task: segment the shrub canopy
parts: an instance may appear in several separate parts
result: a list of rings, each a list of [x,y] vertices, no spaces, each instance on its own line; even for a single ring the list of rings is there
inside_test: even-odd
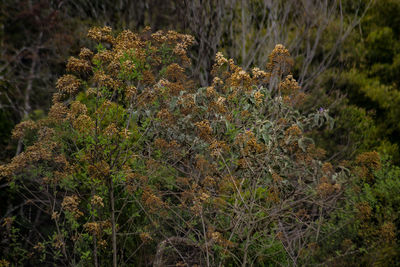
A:
[[[303,115],[296,108],[306,97],[290,72],[293,63],[287,49],[279,44],[271,53],[265,70],[254,68],[248,73],[220,53],[216,55],[212,73],[214,77],[211,86],[199,88],[187,77],[186,70],[190,63],[186,50],[194,42],[192,37],[171,31],[151,33],[148,28],[138,34],[127,30],[115,35],[109,27],[91,29],[87,36],[98,43],[94,51],[84,47],[77,58],[71,57],[66,65],[69,73],[59,78],[48,117],[37,121],[24,121],[15,128],[13,136],[24,140],[25,150],[6,165],[0,167],[0,176],[11,180],[16,190],[23,191],[51,221],[52,228],[41,229],[35,247],[39,256],[37,260],[69,265],[144,265],[152,263],[157,267],[170,264],[207,265],[257,265],[306,263],[319,240],[321,226],[334,209],[346,176],[344,169],[323,161],[324,154],[307,135],[311,130],[333,122],[323,108],[314,113]]]

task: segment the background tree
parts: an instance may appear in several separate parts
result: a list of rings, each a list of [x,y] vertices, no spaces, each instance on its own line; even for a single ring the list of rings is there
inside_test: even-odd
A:
[[[369,130],[365,129],[359,139],[368,145],[359,144],[360,149],[364,151],[373,147],[383,153],[390,154],[397,162],[399,158],[398,143],[398,122],[399,92],[396,72],[397,74],[398,40],[396,36],[397,27],[396,18],[390,14],[399,8],[399,4],[395,1],[377,1],[364,18],[359,31],[355,32],[343,47],[340,58],[341,60],[340,69],[333,68],[327,73],[328,79],[327,87],[335,86],[347,95],[347,105],[354,105],[365,114],[365,119],[372,122]]]

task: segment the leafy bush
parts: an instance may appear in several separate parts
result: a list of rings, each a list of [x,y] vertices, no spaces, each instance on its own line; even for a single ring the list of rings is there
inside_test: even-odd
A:
[[[398,211],[400,187],[400,170],[397,166],[393,166],[387,158],[382,159],[377,152],[368,152],[358,155],[351,169],[354,176],[346,188],[345,193],[345,201],[341,202],[340,207],[332,215],[329,223],[325,224],[322,231],[326,233],[325,238],[320,240],[319,248],[316,253],[318,262],[322,262],[326,265],[367,266],[395,266],[399,261],[399,215]]]
[[[375,1],[373,7],[368,10],[360,25],[360,31],[354,31],[343,44],[337,57],[339,65],[331,68],[318,78],[325,83],[321,91],[326,92],[332,91],[332,88],[338,89],[346,96],[344,101],[338,101],[337,96],[333,94],[331,102],[337,107],[331,110],[336,117],[339,124],[347,124],[354,125],[354,132],[352,127],[347,127],[343,130],[327,136],[334,138],[336,134],[337,143],[342,143],[344,147],[337,147],[328,141],[326,146],[339,151],[348,150],[352,156],[366,151],[375,150],[382,154],[388,154],[397,165],[400,159],[399,146],[399,134],[400,98],[398,77],[399,69],[399,28],[398,17],[393,15],[400,10],[400,2],[392,0]],[[327,96],[314,98],[317,103]],[[344,1],[348,5],[352,5],[354,1]],[[351,136],[342,141],[342,136]],[[358,111],[354,110],[354,106],[358,107]],[[353,122],[351,117],[356,118]],[[368,122],[369,127],[365,127]],[[360,132],[360,128],[365,130]]]
[[[69,73],[60,78],[48,117],[37,121],[24,121],[13,130],[13,137],[24,140],[25,150],[6,165],[0,166],[0,177],[9,179],[13,187],[32,201],[39,221],[46,222],[46,227],[35,227],[35,252],[28,255],[37,262],[80,266],[155,265],[182,264],[208,266],[306,264],[322,234],[321,228],[334,210],[347,175],[342,168],[323,161],[324,153],[306,134],[327,123],[332,126],[332,120],[323,108],[314,113],[303,115],[296,108],[306,97],[290,72],[292,64],[288,51],[281,45],[277,45],[270,55],[266,70],[255,68],[248,73],[217,52],[212,72],[214,82],[207,88],[196,88],[184,72],[190,63],[185,50],[194,42],[192,37],[171,31],[150,33],[149,28],[140,33],[124,31],[115,36],[109,27],[91,29],[87,35],[98,43],[95,52],[83,47],[78,58],[70,57],[67,66]],[[14,263],[19,259],[10,257],[6,259]]]

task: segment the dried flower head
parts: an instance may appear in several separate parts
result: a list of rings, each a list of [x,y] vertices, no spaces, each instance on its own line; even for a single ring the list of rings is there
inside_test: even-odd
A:
[[[166,69],[166,74],[167,78],[171,81],[181,81],[185,79],[186,79],[186,75],[184,74],[184,70],[182,67],[175,63],[171,63]]]
[[[104,180],[109,176],[110,172],[110,167],[108,163],[106,161],[102,160],[91,165],[89,165],[88,170],[89,174],[92,178],[100,180]]]
[[[374,180],[374,172],[380,169],[382,166],[379,154],[375,151],[371,152],[365,152],[357,156],[356,160],[357,166],[355,171],[359,176],[360,177],[368,182],[373,182]]]
[[[89,62],[87,60],[83,59],[79,59],[74,57],[70,57],[69,59],[66,67],[67,71],[71,72],[87,74],[91,71],[91,66]]]
[[[75,130],[76,130],[80,133],[85,134],[87,134],[94,129],[95,124],[91,117],[87,115],[83,114],[80,114],[76,119],[72,121],[72,124]]]
[[[285,79],[279,84],[279,89],[282,93],[284,95],[293,95],[297,93],[300,89],[300,87],[296,80],[294,79],[292,75],[287,75]]]
[[[56,82],[56,87],[61,93],[65,93],[71,95],[73,95],[77,93],[81,83],[75,76],[68,74],[67,74],[58,79],[57,84]]]
[[[60,103],[54,103],[50,109],[49,114],[49,118],[54,121],[57,122],[61,122],[65,120],[65,119],[68,115],[68,109],[64,104]]]
[[[93,56],[92,61],[94,64],[99,63],[114,63],[115,55],[114,53],[108,50],[104,50],[97,53]],[[110,69],[110,64],[109,67]],[[119,64],[118,67],[119,69]]]
[[[18,140],[24,137],[27,131],[34,130],[35,130],[39,127],[38,126],[35,122],[31,120],[27,120],[27,121],[20,122],[20,123],[16,125],[12,132],[12,138],[16,140]]]
[[[363,220],[367,220],[371,218],[372,214],[372,209],[368,202],[361,202],[356,205],[356,209],[358,210],[358,214],[357,214],[359,218]]]
[[[198,128],[200,137],[206,140],[209,140],[212,133],[212,129],[208,120],[203,120],[203,121],[195,123],[195,126]]]
[[[154,212],[160,209],[161,208],[165,207],[165,203],[157,196],[152,192],[149,190],[145,190],[142,195],[142,200],[147,208],[152,212]]]
[[[81,48],[79,55],[79,58],[87,60],[89,60],[93,57],[93,53],[90,49],[86,48]]]
[[[301,135],[302,133],[302,132],[298,125],[294,125],[290,126],[285,132],[285,135],[288,136],[295,136],[297,137]]]
[[[333,170],[334,172],[332,164],[328,162],[326,162],[323,164],[321,169],[324,174],[329,175],[333,174]]]
[[[381,238],[387,243],[394,243],[396,240],[396,227],[394,223],[392,222],[385,222],[381,227],[380,234]]]
[[[106,26],[101,28],[99,27],[94,27],[90,29],[89,28],[88,34],[87,36],[92,39],[98,42],[104,42],[113,43],[114,41],[114,39],[111,34],[112,31],[111,27]]]
[[[79,101],[73,101],[70,106],[70,114],[68,114],[74,118],[82,114],[85,115],[87,114],[87,109],[86,105]]]
[[[269,78],[269,74],[268,73],[264,71],[259,69],[259,68],[256,67],[252,69],[252,74],[254,79],[259,80],[267,79]]]
[[[210,149],[212,157],[213,156],[217,156],[221,154],[222,153],[229,152],[229,146],[224,141],[220,141],[214,140],[210,145]]]
[[[79,217],[83,216],[83,212],[80,211],[78,207],[80,202],[78,196],[74,195],[70,196],[68,196],[64,197],[62,204],[61,204],[63,209],[66,211],[70,212],[75,218],[79,218]]]
[[[137,93],[137,88],[135,86],[131,85],[130,85],[128,86],[127,86],[125,91],[126,93],[126,95],[128,99],[132,99]]]
[[[255,98],[256,105],[260,105],[263,101],[264,96],[260,91],[256,91],[254,94],[254,98]]]
[[[91,204],[94,206],[99,206],[104,207],[103,198],[97,195],[94,195],[91,200]]]
[[[139,235],[139,236],[143,243],[147,243],[152,240],[152,238],[148,232],[141,232]]]
[[[281,44],[277,44],[269,56],[269,63],[268,61],[267,68],[268,72],[273,73],[276,75],[282,75],[289,72],[293,65],[293,60],[291,59],[289,51]]]
[[[228,61],[221,52],[217,52],[215,57],[215,61],[217,65],[221,66],[226,63],[228,63]]]

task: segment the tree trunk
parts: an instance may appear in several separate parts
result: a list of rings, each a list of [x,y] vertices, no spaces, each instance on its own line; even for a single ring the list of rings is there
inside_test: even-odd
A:
[[[113,267],[117,267],[117,251],[116,230],[115,213],[114,186],[113,181],[111,176],[110,178],[110,189],[109,193],[110,195],[111,215],[112,233],[112,237],[113,257]]]

